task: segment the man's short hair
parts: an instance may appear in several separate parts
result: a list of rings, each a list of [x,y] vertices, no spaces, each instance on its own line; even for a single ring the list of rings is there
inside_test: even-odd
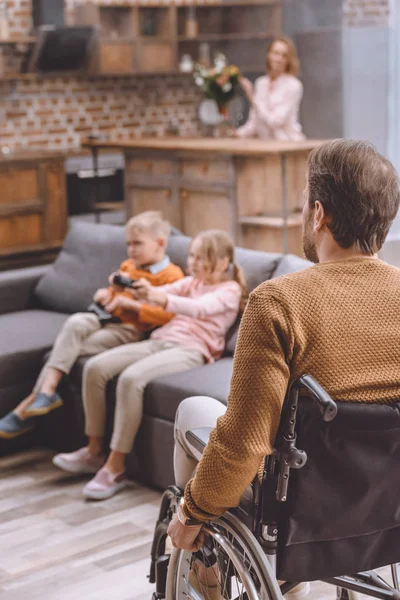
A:
[[[170,224],[163,216],[161,212],[157,211],[145,211],[134,216],[127,222],[126,227],[127,231],[135,230],[149,234],[157,238],[163,238],[168,239],[170,232]]]
[[[323,144],[313,149],[308,158],[308,199],[310,208],[314,207],[316,201],[320,201],[330,219],[328,226],[336,242],[343,248],[358,246],[362,252],[373,255],[382,247],[391,225],[398,211],[400,199],[398,175],[393,165],[369,142],[346,139],[338,139]]]

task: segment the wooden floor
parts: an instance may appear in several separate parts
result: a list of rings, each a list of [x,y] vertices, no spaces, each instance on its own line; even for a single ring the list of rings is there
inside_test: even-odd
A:
[[[87,479],[64,474],[52,465],[50,451],[31,451],[0,460],[0,600],[151,600],[153,588],[146,579],[149,567],[149,556],[154,524],[161,494],[135,484],[108,501],[94,503],[83,500],[81,493]],[[314,582],[309,600],[334,600],[336,596],[334,587]]]

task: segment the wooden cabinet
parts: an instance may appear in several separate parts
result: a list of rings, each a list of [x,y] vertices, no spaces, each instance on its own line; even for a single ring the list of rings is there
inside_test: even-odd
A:
[[[0,158],[0,187],[2,191],[0,198],[0,270],[14,266],[21,266],[33,263],[48,262],[54,258],[63,242],[67,226],[67,211],[64,160],[63,155],[50,155],[42,153],[34,153],[4,158]]]
[[[281,0],[183,0],[179,2],[170,0],[83,0],[76,2],[72,17],[73,25],[94,25],[98,33],[98,44],[95,45],[89,71],[97,75],[118,75],[177,72],[182,55],[189,54],[194,61],[211,62],[216,53],[224,53],[229,63],[235,64],[244,72],[250,74],[264,72],[266,48],[274,37],[281,35]],[[21,51],[19,42],[27,46],[35,43],[35,38],[13,36],[6,40],[0,40],[0,44],[6,44],[14,59],[10,63],[16,62]],[[26,74],[7,72],[5,76],[12,78],[26,77]]]
[[[307,140],[299,142],[284,142],[222,138],[171,138],[143,138],[121,143],[106,142],[94,143],[97,147],[106,149],[117,148],[125,151],[126,204],[128,217],[148,209],[160,210],[170,219],[171,223],[187,235],[192,236],[203,230],[217,228],[229,232],[237,245],[253,249],[274,252],[287,252],[302,255],[302,213],[307,158],[310,151],[322,142],[315,140]]]
[[[206,52],[211,61],[216,53],[224,53],[230,63],[236,64],[242,71],[261,72],[265,69],[264,59],[267,46],[273,37],[281,34],[281,11],[280,0],[193,0],[182,5],[164,0],[139,0],[132,5],[123,2],[112,4],[103,0],[92,0],[76,5],[74,23],[81,25],[96,25],[99,35],[92,70],[100,74],[109,73],[113,67],[116,74],[177,72],[181,56],[189,54],[195,62],[199,60],[201,52]]]
[[[213,156],[182,154],[177,153],[127,152],[125,161],[126,201],[128,217],[145,210],[160,210],[172,222],[170,223],[192,237],[204,229],[215,228],[224,229],[236,237],[236,228],[234,204],[235,200],[235,176],[232,158],[221,158]]]
[[[223,191],[202,189],[190,189],[190,187],[181,189],[180,193],[181,207],[181,227],[185,234],[191,237],[202,231],[212,228],[225,230],[233,236],[235,236],[233,229],[234,225],[231,217],[232,213],[232,195],[227,191]]]
[[[148,210],[157,210],[162,212],[163,214],[173,225],[178,226],[179,220],[174,211],[172,200],[173,190],[167,186],[156,187],[149,182],[148,185],[130,184],[126,185],[126,197],[127,207],[129,211],[129,216]]]

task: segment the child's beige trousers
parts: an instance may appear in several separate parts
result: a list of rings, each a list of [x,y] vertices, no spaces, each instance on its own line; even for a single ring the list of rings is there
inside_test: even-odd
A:
[[[119,375],[116,393],[116,402],[114,428],[111,444],[111,449],[124,453],[129,453],[142,418],[144,389],[149,381],[161,376],[184,371],[203,365],[204,359],[200,351],[162,340],[150,340],[137,343],[127,344],[102,353],[90,359],[85,365],[83,377],[83,396],[86,420],[86,435],[98,437],[103,437],[105,432],[106,406],[106,388],[109,381]]]
[[[142,340],[143,336],[134,326],[123,324],[108,324],[102,328],[97,316],[91,313],[77,313],[72,315],[66,320],[55,341],[52,351],[37,380],[33,392],[38,393],[42,384],[48,367],[53,367],[68,375],[78,356],[97,354],[118,346]]]

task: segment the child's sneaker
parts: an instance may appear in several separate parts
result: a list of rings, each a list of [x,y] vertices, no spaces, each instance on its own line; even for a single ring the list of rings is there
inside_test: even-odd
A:
[[[84,498],[99,500],[108,499],[129,485],[129,481],[126,476],[125,472],[116,475],[103,468],[96,475],[84,488],[83,492]]]
[[[24,434],[33,429],[35,424],[35,418],[23,419],[25,420],[20,419],[16,413],[10,412],[4,417],[0,421],[0,438],[5,439],[12,439]]]
[[[97,472],[104,465],[105,459],[104,455],[102,455],[95,457],[89,454],[88,448],[84,447],[74,452],[58,454],[54,456],[52,461],[54,465],[67,472],[77,474],[92,474]]]
[[[33,416],[41,416],[49,413],[50,412],[63,405],[63,401],[57,392],[51,395],[39,392],[36,397],[32,404],[25,410],[25,414],[30,417]]]

